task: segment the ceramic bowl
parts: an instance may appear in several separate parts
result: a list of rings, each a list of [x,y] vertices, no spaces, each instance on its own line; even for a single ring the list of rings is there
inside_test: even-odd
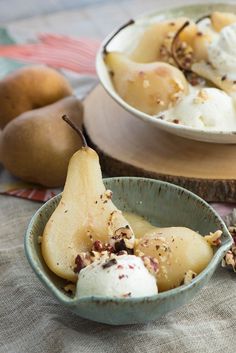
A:
[[[116,30],[106,38],[99,49],[96,60],[96,68],[99,79],[105,89],[112,98],[126,110],[136,117],[155,127],[159,128],[173,134],[190,139],[214,143],[224,143],[231,144],[236,143],[236,131],[209,131],[197,129],[181,125],[175,124],[153,117],[134,108],[124,101],[117,93],[114,88],[106,65],[104,61],[104,45],[112,38],[107,47],[107,51],[116,51],[128,53],[135,45],[143,32],[151,23],[173,18],[185,16],[194,19],[200,18],[202,16],[210,13],[215,10],[219,11],[232,12],[236,13],[236,4],[201,4],[197,5],[179,7],[163,11],[157,11],[150,14],[139,17],[135,19],[134,23],[126,27],[114,36]]]
[[[232,238],[222,220],[207,203],[191,192],[169,183],[143,178],[124,177],[104,179],[106,187],[113,191],[113,201],[120,210],[130,211],[143,216],[153,224],[161,227],[174,226],[186,226],[205,235],[220,228],[223,232],[222,243],[217,249],[211,261],[208,265],[191,283],[159,294],[151,297],[131,298],[88,297],[80,299],[76,296],[72,299],[62,289],[65,284],[49,270],[43,260],[38,242],[38,236],[42,235],[45,226],[49,218],[59,203],[60,195],[53,198],[43,205],[34,215],[28,227],[25,239],[25,250],[28,261],[38,277],[54,296],[66,307],[82,317],[96,321],[113,325],[142,323],[157,319],[162,315],[190,301],[204,285],[208,282],[220,261],[232,244]]]

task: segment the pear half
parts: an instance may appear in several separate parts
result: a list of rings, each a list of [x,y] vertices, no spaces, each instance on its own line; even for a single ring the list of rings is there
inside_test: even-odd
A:
[[[108,242],[113,246],[116,238],[116,231],[122,228],[129,227],[131,235],[129,241],[132,247],[134,244],[134,235],[127,221],[122,214],[111,201],[111,192],[105,188],[103,181],[97,153],[92,149],[88,147],[83,147],[73,155],[69,163],[67,178],[61,200],[45,227],[42,239],[42,255],[47,265],[54,273],[63,278],[72,281],[76,281],[78,276],[74,273],[75,259],[78,253],[91,250],[92,245],[95,240],[99,240],[102,242]]]
[[[171,50],[171,45],[175,34],[188,19],[186,18],[176,18],[178,19],[164,21],[152,24],[146,29],[140,38],[137,45],[130,55],[130,59],[137,62],[142,63],[148,63],[158,61],[168,61]]]
[[[105,57],[105,61],[111,72],[111,76],[114,87],[117,92],[123,100],[133,107],[143,112],[151,115],[155,115],[166,109],[171,105],[175,104],[182,96],[187,94],[189,89],[188,84],[182,72],[175,67],[163,62],[141,63],[134,62],[124,54],[119,52],[108,52]]]

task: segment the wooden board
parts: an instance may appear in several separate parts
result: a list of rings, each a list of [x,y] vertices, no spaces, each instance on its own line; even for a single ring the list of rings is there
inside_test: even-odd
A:
[[[153,178],[172,182],[193,191],[208,201],[219,201],[236,202],[236,145],[229,145],[211,144],[189,140],[166,133],[140,120],[124,110],[107,94],[99,84],[85,99],[85,110],[84,125],[89,142],[99,153],[103,172],[110,176],[139,176]]]

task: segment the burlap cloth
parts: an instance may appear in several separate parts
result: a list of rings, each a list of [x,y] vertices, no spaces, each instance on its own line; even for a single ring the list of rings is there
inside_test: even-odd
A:
[[[98,353],[122,353],[129,352],[142,353],[196,352],[200,353],[215,352],[234,353],[236,348],[236,280],[235,273],[219,268],[210,282],[191,303],[163,317],[156,322],[144,325],[113,327],[92,322],[82,319],[66,310],[52,297],[38,280],[29,266],[24,254],[23,239],[29,220],[41,204],[30,201],[6,196],[0,196],[0,323],[0,353],[57,353],[61,352]],[[102,5],[95,5],[77,14],[78,27],[81,23],[81,18],[88,27],[81,28],[82,33],[103,35],[108,32],[117,24],[138,12],[168,5],[162,1],[137,1],[106,2]],[[47,30],[58,29],[61,33],[66,32],[60,29],[62,25],[67,29],[71,27],[70,35],[75,29],[75,12],[46,17],[48,20],[38,19],[9,24],[9,28],[18,36],[27,37],[33,33],[28,30],[31,25],[32,30],[44,29],[47,22]],[[104,20],[95,16],[106,13],[107,27]],[[181,2],[175,0],[170,3],[175,5]],[[93,22],[93,26],[88,26],[88,20]],[[119,14],[112,19],[111,14]],[[4,174],[0,168],[0,177]]]

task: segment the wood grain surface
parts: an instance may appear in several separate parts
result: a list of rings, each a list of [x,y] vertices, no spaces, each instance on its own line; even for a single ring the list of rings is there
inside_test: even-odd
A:
[[[119,106],[105,91],[101,86],[97,86],[85,100],[85,111],[84,124],[87,136],[91,144],[99,153],[103,172],[112,176],[143,176],[172,182],[193,191],[206,200],[215,202],[220,201],[236,202],[236,145],[211,144],[184,139],[162,131],[136,118]]]

